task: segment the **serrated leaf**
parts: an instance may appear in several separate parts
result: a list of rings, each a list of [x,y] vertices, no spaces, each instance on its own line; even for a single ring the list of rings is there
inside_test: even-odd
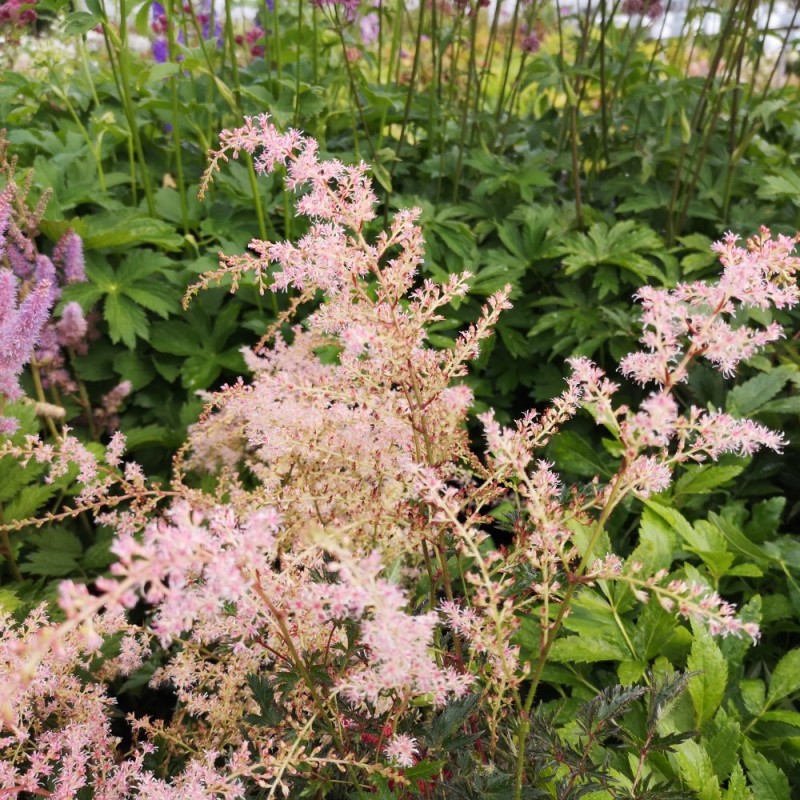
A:
[[[593,224],[589,230],[588,234],[574,233],[566,237],[565,242],[556,252],[562,256],[567,275],[574,274],[588,267],[595,267],[605,264],[620,267],[634,273],[639,280],[664,279],[661,270],[643,255],[641,251],[649,254],[660,253],[664,250],[663,242],[653,230],[630,220],[618,222],[610,229],[604,221]]]
[[[762,373],[747,381],[734,387],[728,394],[726,400],[726,410],[734,416],[742,418],[751,416],[777,395],[787,383],[789,376],[785,369],[775,369],[769,372]]]
[[[784,725],[789,725],[800,729],[800,712],[792,710],[777,709],[765,712],[760,716],[759,721],[780,723]]]
[[[35,516],[37,511],[55,494],[60,491],[60,487],[53,483],[38,483],[24,486],[17,492],[4,508],[5,521],[20,520]]]
[[[711,636],[704,632],[696,635],[687,664],[688,670],[700,672],[689,681],[688,688],[695,711],[696,727],[700,728],[712,717],[719,706],[725,693],[728,675],[727,663],[719,647]]]
[[[800,203],[800,175],[792,171],[788,166],[784,165],[779,174],[763,176],[757,193],[759,197],[767,199],[787,199],[796,205]]]
[[[16,459],[9,456],[0,459],[0,502],[6,503],[11,500],[27,485],[36,482],[44,471],[45,467],[35,462],[30,462],[24,469]],[[8,515],[8,507],[4,511],[6,518],[10,519]],[[6,410],[7,415],[10,410]]]
[[[755,751],[747,741],[744,747],[744,760],[747,771],[747,775],[755,797],[759,800],[791,800],[791,794],[788,779],[784,772],[776,765],[771,762],[763,755]]]
[[[77,560],[83,550],[80,541],[72,532],[62,529],[46,530],[36,538],[39,544],[39,548],[28,555],[26,559],[20,566],[20,571],[26,574],[31,574],[44,577],[56,577],[65,576],[79,571]]]
[[[439,774],[446,763],[444,760],[431,761],[426,759],[403,771],[404,777],[410,780],[425,780]]]
[[[753,800],[753,796],[748,787],[741,764],[737,763],[734,767],[728,781],[728,786],[724,795],[724,800]]]
[[[667,523],[662,517],[649,508],[645,508],[640,521],[638,536],[639,543],[629,558],[629,562],[641,562],[644,570],[647,574],[652,574],[661,569],[668,569],[672,563],[675,546],[675,538],[674,528]]]
[[[221,367],[218,360],[211,354],[204,353],[187,357],[181,368],[181,381],[184,388],[193,390],[206,388],[217,378],[221,371]]]
[[[8,613],[12,613],[23,604],[22,602],[12,590],[4,588],[0,588],[0,612]]]
[[[80,560],[82,565],[85,570],[94,571],[106,569],[110,565],[115,562],[117,557],[110,551],[110,541],[101,541],[90,546],[85,552]]]
[[[602,476],[607,476],[611,473],[608,461],[598,449],[590,444],[588,440],[571,431],[563,431],[552,442],[548,450],[549,457],[553,459],[560,469],[578,476],[591,478],[598,474]]]
[[[711,760],[716,773],[721,782],[727,780],[734,766],[738,763],[739,751],[741,744],[741,729],[737,719],[720,710],[709,727],[713,730],[708,737],[704,737],[702,743]]]
[[[121,291],[139,305],[165,318],[179,309],[179,304],[171,292],[165,291],[163,286],[159,288],[155,285],[149,286],[141,283],[131,286],[125,286]]]
[[[87,224],[87,231],[84,237],[84,244],[87,249],[115,248],[139,244],[153,244],[169,250],[179,250],[184,241],[168,223],[149,217],[133,216],[129,213],[114,213],[112,214],[100,214],[89,217],[84,220]]]
[[[184,321],[178,320],[170,320],[163,322],[157,322],[153,324],[150,336],[150,343],[157,351],[183,357],[197,355],[203,352],[203,342],[199,340],[197,331]]]
[[[764,682],[759,679],[742,679],[739,683],[739,689],[742,700],[746,710],[752,715],[759,715],[765,707],[766,697],[766,688]]]
[[[550,658],[557,662],[591,663],[601,661],[624,661],[630,659],[630,653],[625,647],[618,643],[605,638],[585,636],[571,636],[556,640],[550,652]]]
[[[685,741],[676,748],[676,754],[680,775],[687,785],[696,793],[699,800],[721,800],[722,796],[718,779],[709,755],[700,744],[695,741]]]
[[[116,343],[122,341],[130,350],[134,349],[137,337],[147,340],[149,325],[146,314],[141,307],[128,298],[119,294],[108,294],[104,304],[104,317],[109,325],[109,334],[112,342]]]
[[[689,466],[674,485],[674,494],[705,494],[728,483],[745,469],[746,464],[720,465],[708,463]]]
[[[441,747],[445,746],[447,742],[453,738],[467,719],[476,710],[480,697],[479,695],[470,695],[464,699],[448,704],[441,713],[432,721],[425,740],[432,746]]]
[[[672,708],[674,703],[685,691],[694,674],[689,672],[667,674],[662,677],[657,676],[651,683],[649,695],[647,726],[648,730],[653,730],[661,718]]]
[[[767,694],[767,705],[771,706],[779,700],[800,690],[800,648],[796,648],[783,656],[774,669]]]
[[[640,680],[644,675],[647,669],[647,662],[638,660],[627,660],[621,662],[617,668],[618,677],[622,685],[629,686]]]

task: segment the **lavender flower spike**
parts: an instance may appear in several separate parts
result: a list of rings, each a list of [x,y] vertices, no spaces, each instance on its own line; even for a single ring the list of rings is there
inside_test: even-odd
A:
[[[53,259],[62,269],[67,283],[85,282],[86,278],[84,267],[83,243],[81,237],[73,230],[68,230],[60,239],[53,252]]]
[[[50,281],[43,281],[35,287],[16,310],[16,281],[8,270],[1,270],[0,275],[0,307],[4,312],[0,327],[0,391],[9,399],[14,400],[21,396],[17,377],[30,358],[50,313],[54,299]]]
[[[4,256],[6,239],[5,236],[9,226],[11,218],[11,188],[10,185],[0,194],[0,259]]]

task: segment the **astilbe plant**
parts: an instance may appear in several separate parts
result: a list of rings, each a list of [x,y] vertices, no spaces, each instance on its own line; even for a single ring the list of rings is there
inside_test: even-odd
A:
[[[221,162],[247,152],[262,173],[285,167],[287,188],[299,192],[297,211],[310,219],[309,231],[298,243],[253,241],[246,255],[228,257],[186,297],[216,278],[252,279],[261,290],[294,289],[293,309],[318,296],[323,301],[301,326],[282,323],[245,356],[254,376],[215,392],[178,457],[170,491],[149,487],[135,464],[121,465],[122,436],[112,439],[105,467],[86,463],[78,505],[117,529],[111,573],[91,587],[66,581],[59,592],[65,622],[49,625],[41,609],[17,628],[8,620],[1,686],[3,778],[9,785],[69,798],[79,786],[92,786],[96,797],[246,797],[252,793],[325,792],[340,783],[361,795],[378,785],[400,797],[464,780],[463,763],[477,775],[505,774],[517,793],[551,778],[543,753],[539,732],[528,742],[532,709],[546,664],[576,595],[598,580],[625,581],[643,603],[650,598],[720,635],[758,636],[758,627],[738,620],[733,608],[707,586],[650,574],[599,547],[608,519],[628,495],[645,498],[667,487],[674,467],[731,452],[782,447],[782,437],[753,422],[678,404],[673,392],[698,357],[726,372],[781,333],[774,324],[761,331],[731,321],[740,308],[789,307],[798,301],[792,239],[762,233],[740,249],[731,235],[718,247],[725,271],[719,283],[642,290],[644,349],[623,361],[623,373],[655,388],[638,409],[614,405],[615,384],[587,359],[574,359],[565,392],[541,416],[531,412],[509,430],[482,414],[487,450],[483,458],[472,452],[464,427],[473,397],[460,380],[509,301],[507,289],[490,298],[480,318],[443,351],[428,346],[425,332],[469,286],[466,272],[439,286],[418,277],[424,245],[414,210],[399,211],[386,231],[370,237],[375,205],[366,166],[319,160],[316,142],[294,131],[280,133],[264,115],[223,134],[205,185]],[[102,683],[137,668],[160,653],[152,684],[169,684],[178,700],[169,719],[129,718],[134,741],[129,753],[91,768],[86,752],[112,753],[117,745],[101,715],[112,703]],[[615,475],[579,490],[566,487],[540,451],[583,408],[615,437],[619,461]],[[512,546],[502,553],[492,546],[482,525],[501,501],[515,505]],[[539,621],[538,658],[523,662],[515,633],[525,616]],[[439,735],[449,714],[461,732],[460,775]],[[17,455],[44,461],[66,457],[32,439]],[[214,473],[217,487],[208,493],[189,487],[187,469]],[[55,728],[74,732],[76,745],[69,753],[48,734]],[[126,612],[144,600],[145,624],[126,623]],[[113,631],[119,654],[100,649]],[[581,770],[564,782],[578,792]],[[642,692],[625,693],[626,709]]]

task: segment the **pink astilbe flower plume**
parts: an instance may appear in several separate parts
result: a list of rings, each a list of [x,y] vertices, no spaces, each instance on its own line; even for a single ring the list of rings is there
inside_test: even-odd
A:
[[[774,240],[767,228],[762,228],[760,234],[747,241],[746,249],[737,246],[738,237],[731,233],[714,246],[724,267],[720,280],[715,284],[698,281],[679,285],[673,290],[644,287],[636,294],[642,304],[643,342],[646,349],[626,356],[620,364],[621,373],[643,384],[653,381],[667,387],[686,380],[688,363],[695,357],[704,357],[727,376],[732,375],[739,363],[782,335],[780,326],[775,322],[760,330],[731,323],[738,308],[780,309],[794,307],[800,298],[796,280],[800,258],[791,254],[800,238],[780,235]]]

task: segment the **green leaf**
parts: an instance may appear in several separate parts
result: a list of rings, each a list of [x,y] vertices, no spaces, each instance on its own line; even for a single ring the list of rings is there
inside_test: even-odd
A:
[[[548,449],[548,454],[556,463],[560,469],[578,476],[592,478],[596,475],[608,476],[610,472],[608,461],[599,450],[595,447],[585,438],[572,431],[563,431],[553,441]]]
[[[721,800],[722,797],[719,782],[709,755],[701,745],[695,741],[685,741],[676,748],[676,754],[680,775],[687,785],[695,792],[700,800]]]
[[[758,375],[743,383],[736,386],[728,393],[726,401],[726,410],[734,416],[742,418],[750,416],[754,414],[781,391],[789,379],[789,371],[779,368]]]
[[[193,390],[206,388],[214,381],[221,371],[219,361],[211,354],[204,353],[187,357],[181,369],[181,380],[184,388]]]
[[[767,705],[771,706],[779,700],[800,690],[800,648],[796,648],[783,656],[774,669],[767,694]]]
[[[391,176],[388,170],[381,164],[377,162],[373,162],[371,166],[371,171],[376,180],[384,190],[391,194],[392,191],[392,185]]]
[[[629,562],[640,561],[643,565],[643,570],[648,574],[652,574],[662,569],[668,569],[672,564],[674,552],[676,548],[674,528],[651,508],[645,508],[639,527],[639,543],[629,558]]]
[[[114,214],[100,214],[88,217],[84,220],[87,224],[87,231],[84,237],[84,244],[87,249],[114,248],[146,243],[156,245],[169,250],[179,250],[183,243],[182,237],[176,234],[174,228],[166,222],[148,217],[134,216],[130,214],[112,213]]]
[[[61,487],[54,483],[37,483],[22,487],[7,504],[4,509],[5,521],[20,520],[35,516],[37,511],[48,502],[53,495],[60,491]]]
[[[62,529],[46,530],[37,536],[40,548],[30,554],[20,566],[20,572],[46,577],[58,577],[73,574],[79,571],[77,560],[83,550],[78,538],[72,532]]]
[[[674,494],[705,494],[728,483],[745,469],[746,464],[722,465],[707,463],[706,464],[690,465],[674,486]]]
[[[124,351],[115,356],[114,363],[114,368],[118,375],[132,383],[134,391],[141,389],[148,385],[155,376],[155,371],[149,358],[137,351]]]
[[[174,62],[166,61],[166,62],[154,64],[150,69],[145,82],[147,84],[151,84],[160,82],[178,73],[180,66]]]
[[[754,716],[761,714],[766,704],[766,688],[764,682],[759,679],[742,679],[739,683],[739,689],[743,704],[748,713]]]
[[[760,721],[769,722],[776,722],[785,725],[789,725],[794,727],[800,729],[800,712],[792,710],[777,709],[765,712],[759,717]]]
[[[646,255],[663,254],[664,244],[660,237],[650,228],[630,220],[616,223],[611,229],[605,222],[599,222],[592,225],[587,234],[574,233],[566,237],[564,245],[556,250],[557,254],[564,256],[563,262],[568,276],[590,267],[597,267],[604,264],[621,267],[633,273],[638,280],[645,281],[652,279],[663,280],[663,273]]]
[[[0,588],[0,612],[8,613],[12,613],[23,604],[22,602],[12,590],[4,588]]]
[[[709,725],[710,732],[708,736],[703,738],[702,743],[711,760],[718,778],[722,781],[726,780],[737,763],[742,739],[741,729],[738,720],[721,709]]]
[[[641,680],[647,670],[647,662],[638,660],[629,660],[621,662],[618,666],[617,672],[620,683],[625,686],[629,686]]]
[[[197,332],[188,323],[178,320],[171,320],[164,322],[156,322],[151,328],[150,343],[157,351],[183,357],[197,355],[203,352],[203,343],[199,340]]]
[[[136,285],[123,287],[121,291],[139,305],[144,307],[156,313],[165,318],[171,313],[179,310],[179,304],[171,291],[165,291],[165,287],[158,288],[155,284],[151,285],[141,283]]]
[[[800,175],[790,170],[788,166],[784,165],[779,174],[763,176],[757,193],[760,198],[769,199],[786,199],[796,205],[800,204]]]
[[[144,311],[130,299],[119,294],[109,294],[106,298],[104,306],[104,316],[109,325],[109,334],[113,343],[121,341],[130,349],[134,349],[137,337],[147,340],[149,327],[147,317]]]
[[[728,675],[727,663],[721,651],[711,636],[704,632],[699,632],[695,638],[687,664],[688,670],[700,672],[689,681],[688,689],[695,711],[696,727],[700,728],[712,717],[719,706],[725,693]]]
[[[66,16],[63,31],[66,37],[75,36],[79,36],[93,29],[100,23],[101,19],[93,14],[83,11],[74,11]]]
[[[744,531],[747,536],[758,542],[762,542],[777,532],[786,503],[786,497],[777,496],[760,502],[753,507],[750,519],[744,526]]]
[[[431,761],[426,759],[403,771],[404,777],[410,780],[425,780],[431,777],[439,774],[447,762],[444,760]]]
[[[746,742],[744,746],[744,760],[747,771],[747,775],[755,797],[759,800],[791,800],[791,793],[788,779],[784,772],[776,765],[771,762],[763,755],[755,751],[750,743]]]
[[[550,658],[557,662],[591,663],[601,661],[627,661],[630,657],[630,653],[623,645],[605,638],[585,636],[571,636],[556,640],[550,652]]]
[[[740,763],[737,763],[734,767],[728,781],[728,786],[724,796],[724,800],[753,800],[753,796],[748,787],[746,779]]]
[[[686,518],[677,510],[652,499],[645,501],[645,505],[662,519],[672,531],[676,533],[686,542],[693,546],[699,545],[697,534],[692,526]]]

